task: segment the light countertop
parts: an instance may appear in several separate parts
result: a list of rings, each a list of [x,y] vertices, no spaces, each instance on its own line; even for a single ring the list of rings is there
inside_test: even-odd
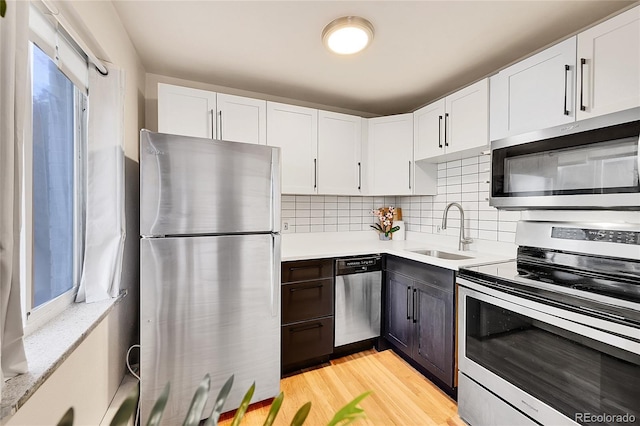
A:
[[[457,270],[461,267],[501,261],[515,258],[516,248],[515,244],[494,242],[478,240],[470,246],[470,250],[458,251],[457,238],[445,236],[407,232],[407,239],[402,241],[380,241],[376,233],[371,231],[352,232],[300,233],[282,235],[282,261],[289,261],[324,258],[343,257],[372,254],[389,254],[425,263],[450,269]],[[416,253],[412,251],[424,249],[443,251],[471,257],[469,259],[451,260]]]

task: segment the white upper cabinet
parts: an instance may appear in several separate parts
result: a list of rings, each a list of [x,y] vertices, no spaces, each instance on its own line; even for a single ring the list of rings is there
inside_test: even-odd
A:
[[[495,140],[516,134],[550,127],[574,121],[576,112],[575,103],[576,55],[576,37],[572,37],[537,54],[506,68],[490,78],[490,139]]]
[[[215,131],[216,93],[203,90],[158,83],[158,131],[162,133],[208,138],[215,138]]]
[[[577,115],[578,120],[640,106],[640,5],[578,34],[577,56],[579,69],[578,76],[577,104],[579,108]]]
[[[272,102],[267,102],[267,120],[269,124],[267,128],[267,145],[281,147],[282,193],[293,194],[315,194],[317,190],[318,176],[317,172],[318,124],[318,110],[314,109]]]
[[[443,148],[443,126],[445,114],[445,99],[441,99],[414,112],[414,158],[417,160],[436,157],[444,153]]]
[[[318,114],[318,194],[347,195],[360,195],[362,187],[362,162],[361,158],[362,130],[363,119],[361,117],[325,111],[320,110]]]
[[[367,148],[369,186],[371,195],[411,195],[413,183],[413,113],[368,119],[368,139]]]
[[[460,156],[466,154],[471,155],[488,146],[488,128],[489,124],[488,111],[488,79],[483,79],[452,94],[440,100],[426,106],[414,112],[415,160],[445,160],[453,154]]]
[[[230,141],[252,143],[266,145],[266,101],[238,96],[218,93],[217,96],[217,122],[218,126],[217,137],[219,139]]]

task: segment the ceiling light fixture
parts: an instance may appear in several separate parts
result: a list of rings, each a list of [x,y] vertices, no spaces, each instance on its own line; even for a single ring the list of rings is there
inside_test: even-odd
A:
[[[345,55],[357,53],[367,47],[372,40],[374,35],[374,29],[372,24],[366,19],[356,16],[346,16],[337,19],[328,24],[324,29],[322,33],[322,38],[325,45],[329,50],[338,54]]]

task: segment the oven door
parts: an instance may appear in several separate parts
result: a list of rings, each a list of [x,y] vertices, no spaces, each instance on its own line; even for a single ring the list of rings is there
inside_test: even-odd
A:
[[[527,134],[512,137],[492,142],[491,193],[490,204],[498,208],[511,209],[573,209],[586,207],[604,209],[640,210],[640,183],[639,178],[640,158],[638,154],[640,142],[640,107],[618,113]]]
[[[546,425],[611,424],[632,423],[640,418],[640,329],[525,299],[459,277],[458,316],[459,338],[459,415],[472,425],[513,423],[512,419],[522,416],[523,422],[531,420]],[[485,412],[502,412],[512,409],[511,414],[488,420]]]

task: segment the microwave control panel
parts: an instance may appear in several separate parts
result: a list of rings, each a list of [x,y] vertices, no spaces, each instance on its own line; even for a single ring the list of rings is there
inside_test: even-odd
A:
[[[553,227],[552,230],[551,237],[554,238],[572,240],[593,241],[597,241],[624,244],[640,245],[640,232],[632,231],[607,230],[599,229],[575,228],[563,227]]]

